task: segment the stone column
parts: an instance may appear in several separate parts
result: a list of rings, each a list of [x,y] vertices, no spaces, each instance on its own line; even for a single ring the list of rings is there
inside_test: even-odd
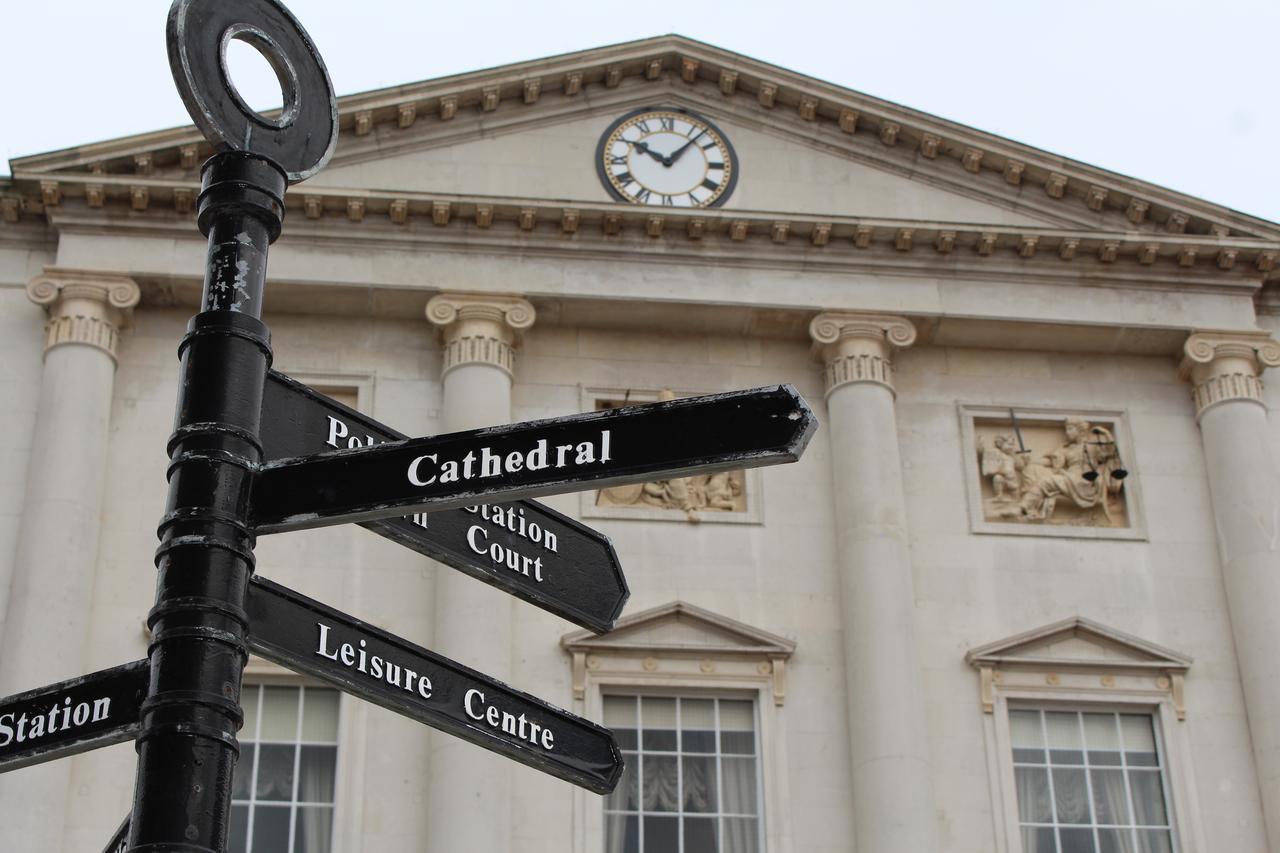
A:
[[[139,288],[130,278],[47,266],[45,273],[28,284],[28,297],[48,310],[44,362],[23,512],[11,580],[0,578],[0,610],[5,616],[0,641],[0,695],[8,695],[84,674],[86,639],[94,583],[104,490],[116,347],[121,326],[139,299]],[[21,839],[24,849],[56,851],[60,848],[71,761],[60,760],[0,776],[0,825],[6,838]]]
[[[510,423],[513,353],[519,332],[532,326],[536,315],[532,305],[523,298],[476,294],[441,294],[432,298],[427,305],[427,319],[441,328],[444,340],[442,433]],[[511,761],[445,734],[433,734],[430,764],[428,850],[435,853],[469,850],[503,853],[511,847]],[[504,682],[512,677],[513,599],[453,569],[441,568],[436,572],[434,650]]]
[[[1280,366],[1280,346],[1265,332],[1197,331],[1186,340],[1180,375],[1191,383],[1203,443],[1218,547],[1268,835],[1273,849],[1280,848],[1280,469],[1274,456],[1266,411],[1261,399],[1260,373],[1267,367]]]
[[[909,320],[898,317],[829,312],[818,315],[809,326],[816,352],[824,363],[844,629],[847,702],[852,765],[854,827],[857,853],[919,853],[937,850],[931,761],[920,665],[914,638],[915,603],[897,430],[891,356],[894,348],[910,346],[917,332]]]

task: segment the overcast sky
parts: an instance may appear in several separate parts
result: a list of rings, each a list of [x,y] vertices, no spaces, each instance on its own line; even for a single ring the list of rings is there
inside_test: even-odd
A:
[[[1280,138],[1280,68],[1274,60],[1280,35],[1280,3],[1275,0],[1074,0],[1070,2],[954,0],[773,0],[650,0],[482,2],[478,0],[286,0],[318,45],[340,95],[672,32],[1115,171],[1280,222],[1280,164],[1273,149]],[[10,158],[189,123],[168,71],[163,33],[169,0],[11,0],[3,15],[5,37],[0,66],[0,172]]]

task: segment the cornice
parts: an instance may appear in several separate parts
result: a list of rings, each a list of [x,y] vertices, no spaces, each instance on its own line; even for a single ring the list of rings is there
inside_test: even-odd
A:
[[[363,137],[411,134],[416,138],[451,132],[451,121],[511,115],[529,117],[553,102],[559,104],[625,87],[683,87],[689,95],[786,123],[799,136],[823,135],[826,143],[877,154],[878,158],[953,184],[974,186],[984,193],[1061,220],[1116,220],[1125,230],[1150,234],[1280,237],[1280,226],[1205,201],[1061,157],[683,37],[664,36],[342,97],[339,101],[341,136],[338,159],[359,151]],[[14,171],[46,176],[79,172],[110,177],[148,178],[158,170],[180,168],[194,174],[210,149],[189,126],[13,160]],[[35,216],[43,209],[26,184],[4,194]]]
[[[717,263],[739,257],[752,263],[774,259],[785,265],[797,262],[940,274],[970,269],[978,273],[1079,278],[1086,274],[1094,284],[1123,281],[1134,286],[1186,289],[1228,287],[1257,292],[1265,278],[1277,275],[1280,240],[1202,235],[1176,235],[858,217],[837,217],[760,211],[656,209],[613,203],[302,187],[285,196],[290,221],[305,220],[326,231],[326,239],[346,239],[362,244],[463,242],[468,247],[508,244],[574,253],[660,250],[715,257]],[[50,203],[42,210],[58,228],[189,230],[197,184],[167,179],[102,176],[60,176],[55,189],[44,184]],[[291,225],[293,239],[305,239],[311,226]],[[37,179],[19,172],[19,182]]]

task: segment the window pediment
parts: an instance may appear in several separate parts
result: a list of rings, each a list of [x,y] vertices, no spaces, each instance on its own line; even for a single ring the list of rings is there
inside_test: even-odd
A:
[[[983,708],[988,714],[993,710],[995,693],[999,690],[1032,690],[1078,694],[1082,691],[1092,691],[1137,694],[1171,695],[1179,719],[1184,719],[1183,678],[1193,661],[1191,657],[1083,617],[1077,616],[974,648],[966,656],[966,661],[980,671]]]
[[[573,678],[575,697],[580,698],[585,694],[586,673],[641,674],[665,673],[674,676],[694,674],[711,683],[719,679],[770,678],[773,682],[773,693],[776,704],[782,704],[784,696],[784,665],[796,648],[793,641],[685,602],[676,601],[619,619],[613,631],[597,636],[588,631],[577,631],[564,636],[560,643],[573,658]]]

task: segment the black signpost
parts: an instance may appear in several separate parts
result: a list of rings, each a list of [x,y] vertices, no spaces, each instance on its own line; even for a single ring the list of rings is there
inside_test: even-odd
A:
[[[181,374],[174,433],[169,437],[168,499],[158,532],[156,600],[147,620],[152,632],[148,659],[0,700],[0,772],[135,738],[139,760],[133,807],[106,851],[225,853],[240,725],[242,672],[250,652],[599,794],[612,791],[623,772],[622,756],[610,731],[374,626],[254,575],[255,536],[351,521],[597,632],[611,629],[629,593],[608,538],[528,498],[601,486],[796,461],[816,428],[812,413],[791,386],[774,386],[424,438],[408,438],[270,369],[270,334],[261,316],[268,247],[281,234],[285,188],[322,169],[337,141],[337,114],[327,70],[307,35],[279,0],[173,0],[167,33],[171,69],[185,105],[216,152],[203,166],[196,224],[209,241],[201,306],[179,347]],[[263,117],[245,106],[224,75],[225,44],[235,37],[256,46],[279,75],[285,105],[277,117]]]
[[[470,507],[363,522],[363,527],[501,589],[536,606],[596,632],[610,631],[630,594],[613,546],[608,537],[536,501],[520,501],[509,504],[478,504]],[[269,371],[264,393],[261,438],[267,461],[402,440],[408,437],[276,371]]]

